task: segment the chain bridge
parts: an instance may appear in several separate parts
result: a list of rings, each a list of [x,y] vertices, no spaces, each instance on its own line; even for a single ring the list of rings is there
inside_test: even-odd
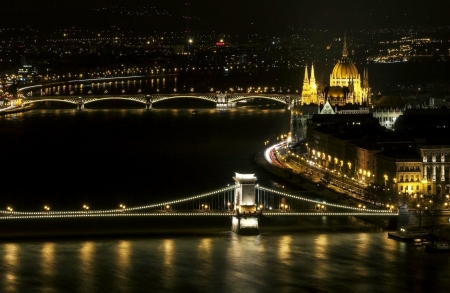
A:
[[[13,221],[17,219],[29,220],[46,218],[50,219],[69,218],[104,217],[172,217],[176,216],[187,217],[230,217],[232,230],[237,233],[259,233],[258,220],[263,216],[290,217],[306,216],[310,217],[321,216],[381,216],[386,217],[398,216],[398,213],[391,210],[377,209],[370,209],[315,200],[311,199],[314,193],[307,191],[297,192],[293,194],[275,190],[257,185],[254,174],[237,174],[233,177],[235,184],[205,193],[180,199],[133,207],[127,207],[123,205],[116,209],[92,210],[85,205],[82,210],[62,211],[53,211],[46,207],[45,211],[16,211],[11,208],[0,211],[0,220]]]
[[[244,93],[213,93],[209,94],[193,93],[187,94],[168,94],[146,95],[117,95],[111,96],[107,95],[65,96],[56,96],[22,97],[22,106],[24,106],[35,103],[52,101],[69,103],[77,106],[77,109],[83,109],[86,104],[104,100],[126,100],[144,104],[146,109],[151,109],[153,104],[162,101],[174,99],[196,99],[205,100],[215,104],[217,108],[230,108],[235,106],[237,102],[250,99],[265,99],[278,102],[284,104],[288,107],[297,102],[300,97],[296,95],[266,94]]]

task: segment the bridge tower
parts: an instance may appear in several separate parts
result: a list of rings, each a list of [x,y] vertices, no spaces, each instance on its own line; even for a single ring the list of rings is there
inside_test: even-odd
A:
[[[146,103],[145,107],[147,110],[152,109],[152,101],[150,96],[148,94],[146,97]]]
[[[84,101],[82,97],[78,97],[77,104],[77,110],[80,110],[84,109]]]
[[[259,221],[260,212],[258,212],[255,200],[255,187],[257,179],[254,174],[246,174],[234,173],[237,175],[233,178],[235,181],[237,186],[235,190],[234,202],[235,214],[232,219],[232,231],[241,234],[259,234],[258,219]]]

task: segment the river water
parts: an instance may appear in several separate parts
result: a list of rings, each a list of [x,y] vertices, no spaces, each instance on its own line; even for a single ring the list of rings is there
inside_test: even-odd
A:
[[[450,283],[450,256],[426,253],[423,247],[387,239],[385,232],[351,218],[333,219],[324,217],[319,219],[302,219],[291,229],[261,229],[263,233],[257,236],[238,236],[225,229],[193,235],[170,234],[141,237],[121,236],[106,238],[41,239],[25,240],[3,239],[0,243],[0,292],[300,292],[446,292]],[[2,171],[0,206],[11,206],[16,210],[40,210],[47,204],[54,210],[80,210],[83,204],[89,204],[92,209],[116,208],[121,203],[131,206],[190,196],[231,184],[234,172],[255,173],[260,184],[267,187],[295,191],[295,187],[260,170],[253,162],[253,155],[264,147],[264,141],[273,141],[278,135],[288,132],[289,112],[283,108],[263,107],[243,107],[220,112],[195,103],[176,109],[89,109],[79,112],[73,109],[38,109],[14,115],[0,116],[0,136]]]

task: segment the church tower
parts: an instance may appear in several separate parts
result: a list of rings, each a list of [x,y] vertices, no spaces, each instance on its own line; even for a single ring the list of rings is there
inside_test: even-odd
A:
[[[317,85],[314,72],[314,66],[312,63],[311,67],[310,84],[310,103],[318,104],[317,93]]]
[[[308,78],[308,68],[306,65],[305,69],[305,73],[303,82],[302,97],[302,104],[318,103],[317,94],[317,86],[315,77],[314,72],[314,68],[312,64],[311,69],[311,78]]]

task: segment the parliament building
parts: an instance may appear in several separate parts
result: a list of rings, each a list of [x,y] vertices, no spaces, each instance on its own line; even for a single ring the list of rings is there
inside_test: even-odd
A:
[[[305,68],[305,74],[303,82],[302,99],[302,104],[313,104],[324,105],[327,101],[334,106],[343,106],[348,104],[359,105],[370,105],[370,89],[368,79],[368,72],[365,68],[362,80],[357,68],[349,57],[347,48],[346,37],[344,37],[344,42],[342,54],[342,57],[334,67],[330,76],[330,82],[329,86],[320,85],[316,83],[313,64],[311,67],[311,73],[308,77],[308,67]]]

